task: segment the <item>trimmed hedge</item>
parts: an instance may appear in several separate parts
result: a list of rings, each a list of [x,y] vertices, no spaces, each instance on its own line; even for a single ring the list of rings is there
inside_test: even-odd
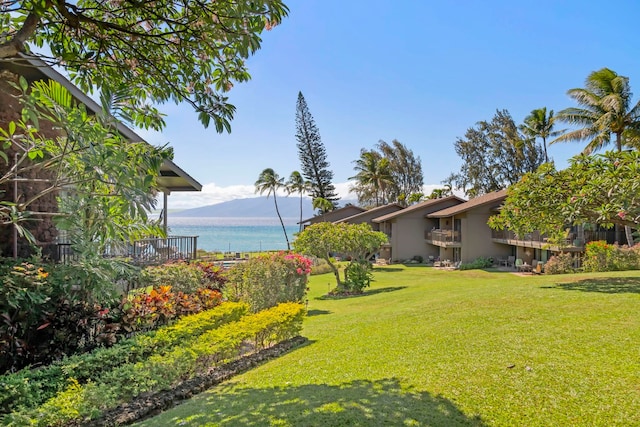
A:
[[[76,384],[98,379],[103,373],[127,363],[134,363],[145,359],[154,354],[162,354],[177,346],[196,339],[203,333],[227,323],[239,320],[249,310],[245,304],[235,303],[224,303],[215,308],[196,314],[183,317],[174,324],[124,340],[110,348],[101,348],[86,354],[69,357],[42,368],[33,370],[25,369],[16,373],[5,375],[0,378],[0,413],[7,413],[14,410],[32,408],[55,396],[69,386],[68,378],[73,378]]]
[[[163,354],[153,354],[145,360],[134,363],[126,363],[107,372],[94,382],[82,385],[73,378],[69,378],[68,387],[37,408],[5,416],[4,421],[9,423],[50,426],[59,426],[83,419],[95,419],[104,411],[117,406],[142,393],[169,389],[182,381],[196,376],[210,367],[241,356],[245,345],[252,341],[255,350],[299,335],[306,310],[302,304],[292,303],[284,303],[270,309],[246,316],[235,322],[226,324],[216,329],[207,331],[189,343],[185,343]]]

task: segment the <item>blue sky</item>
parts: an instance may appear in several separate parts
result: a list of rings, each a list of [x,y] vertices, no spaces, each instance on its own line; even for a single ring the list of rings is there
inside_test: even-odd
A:
[[[479,120],[490,120],[498,109],[507,109],[519,124],[532,109],[545,106],[556,111],[575,105],[565,93],[569,88],[582,87],[589,72],[606,67],[630,78],[631,87],[640,95],[640,26],[636,25],[640,7],[633,0],[608,3],[589,1],[465,1],[437,2],[413,0],[285,0],[291,12],[281,25],[263,34],[263,46],[248,62],[252,81],[234,86],[228,97],[237,108],[231,134],[217,134],[214,129],[203,129],[189,105],[161,105],[167,116],[167,127],[162,134],[139,132],[152,144],[172,143],[176,162],[206,187],[202,194],[172,194],[169,208],[197,207],[235,198],[254,197],[253,184],[262,170],[270,166],[282,177],[300,169],[295,138],[295,109],[298,91],[302,92],[319,129],[338,190],[345,193],[361,148],[372,148],[380,140],[399,140],[421,157],[426,188],[436,186],[452,172],[458,170],[461,162],[454,150],[454,142]],[[560,165],[581,150],[582,144],[571,143],[551,146],[548,154]]]

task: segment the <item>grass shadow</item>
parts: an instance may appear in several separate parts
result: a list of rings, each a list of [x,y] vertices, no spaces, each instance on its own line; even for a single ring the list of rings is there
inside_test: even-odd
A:
[[[610,278],[593,278],[581,280],[575,282],[557,283],[553,286],[547,286],[547,288],[560,289],[575,291],[605,293],[609,294],[628,293],[633,293],[640,294],[640,277],[612,277]]]
[[[375,381],[359,380],[339,385],[314,384],[288,387],[257,388],[241,388],[230,385],[219,386],[197,397],[187,405],[175,408],[172,412],[161,417],[147,420],[141,426],[200,426],[205,425],[228,426],[262,426],[275,425],[298,426],[391,426],[485,426],[479,415],[470,417],[462,412],[452,401],[440,396],[434,396],[429,393],[406,390],[396,378]]]
[[[392,292],[408,288],[405,286],[397,286],[395,287],[389,287],[367,290],[361,293],[351,294],[328,294],[320,296],[315,298],[317,300],[337,300],[351,298],[356,298],[369,296],[377,294],[384,293]]]
[[[332,313],[331,311],[325,310],[312,309],[307,311],[307,315],[308,317],[315,316],[323,315],[327,315]]]
[[[377,273],[380,272],[386,273],[389,272],[397,272],[405,270],[403,268],[393,267],[386,267],[374,266],[373,270]]]

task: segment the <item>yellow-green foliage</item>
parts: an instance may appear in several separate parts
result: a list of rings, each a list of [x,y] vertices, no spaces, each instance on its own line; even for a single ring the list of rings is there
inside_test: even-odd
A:
[[[82,383],[100,378],[102,374],[125,364],[131,364],[145,359],[153,354],[163,354],[178,345],[183,345],[196,339],[204,332],[216,328],[225,323],[237,321],[248,312],[247,304],[226,302],[213,309],[183,317],[174,324],[148,333],[138,335],[109,348],[100,348],[91,353],[69,357],[46,367],[35,370],[26,369],[16,373],[0,377],[0,403],[2,413],[18,409],[30,408],[40,404],[65,388],[70,377]]]
[[[206,331],[197,338],[181,345],[163,354],[155,354],[143,361],[124,364],[111,370],[95,382],[84,385],[74,382],[65,390],[34,410],[12,416],[21,416],[34,425],[63,425],[71,420],[85,417],[94,418],[102,411],[109,409],[142,393],[158,391],[169,388],[181,380],[191,378],[208,367],[241,356],[241,347],[244,342],[253,341],[257,350],[268,344],[281,341],[298,335],[302,328],[302,323],[306,310],[302,304],[294,303],[284,303],[270,309],[243,317],[238,321],[226,324],[216,329]]]

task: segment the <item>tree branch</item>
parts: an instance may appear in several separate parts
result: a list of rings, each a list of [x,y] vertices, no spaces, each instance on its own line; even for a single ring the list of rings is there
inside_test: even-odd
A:
[[[27,16],[21,28],[17,31],[15,35],[4,43],[0,43],[0,58],[6,58],[14,56],[21,52],[25,52],[25,44],[27,40],[31,38],[34,34],[40,21],[40,16],[34,12],[30,12]]]

